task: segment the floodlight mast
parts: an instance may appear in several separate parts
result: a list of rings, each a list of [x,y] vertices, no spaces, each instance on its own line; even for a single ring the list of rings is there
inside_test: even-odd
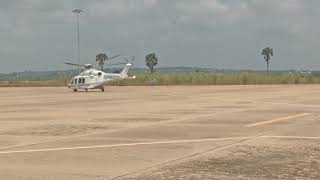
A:
[[[83,10],[79,9],[74,9],[72,12],[76,14],[77,26],[77,42],[78,58],[78,63],[80,63],[80,34],[79,30],[80,32],[79,27],[79,16],[81,12],[82,14]]]

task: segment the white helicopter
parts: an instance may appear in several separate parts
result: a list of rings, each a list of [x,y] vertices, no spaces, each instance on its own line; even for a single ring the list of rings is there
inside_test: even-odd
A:
[[[128,60],[128,58],[126,63],[109,64],[112,65],[118,65],[123,64],[125,65],[123,69],[120,73],[109,73],[103,72],[103,62],[101,67],[101,61],[100,63],[99,61],[99,65],[101,68],[101,70],[95,69],[95,65],[91,64],[87,64],[83,65],[79,64],[71,63],[66,62],[65,64],[80,67],[84,69],[81,73],[76,76],[72,77],[72,78],[68,84],[68,88],[73,89],[74,92],[77,92],[79,90],[83,90],[87,91],[90,89],[101,89],[102,92],[104,92],[104,86],[109,82],[114,80],[129,79],[135,79],[136,77],[137,76],[130,77],[128,76],[128,72],[130,68],[133,64],[132,63],[134,59],[134,57],[133,56],[131,61]]]

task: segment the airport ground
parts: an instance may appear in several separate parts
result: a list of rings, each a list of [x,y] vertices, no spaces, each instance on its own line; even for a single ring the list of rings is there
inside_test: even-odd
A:
[[[82,92],[75,93],[64,87],[0,88],[0,179],[11,180],[51,180],[64,179],[68,180],[139,179],[147,180],[170,179],[225,179],[229,180],[240,179],[320,179],[320,85],[260,85],[258,86],[176,86],[106,87],[106,91]]]

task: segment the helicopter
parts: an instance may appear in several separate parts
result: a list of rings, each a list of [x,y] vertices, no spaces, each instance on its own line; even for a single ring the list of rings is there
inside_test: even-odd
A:
[[[101,62],[99,62],[100,70],[96,68],[98,66],[91,64],[83,64],[85,65],[66,62],[65,63],[65,64],[79,67],[83,70],[79,74],[71,78],[70,82],[68,84],[68,88],[73,89],[74,92],[77,92],[79,90],[83,90],[87,91],[90,89],[100,89],[103,93],[104,91],[104,87],[108,82],[116,80],[127,79],[134,79],[137,77],[135,76],[129,77],[128,74],[129,69],[134,65],[132,63],[134,59],[134,55],[131,60],[131,61],[126,58],[127,62],[126,63],[122,63],[110,64],[108,65],[119,65],[123,64],[125,65],[121,72],[119,73],[108,73],[103,71],[103,66]]]

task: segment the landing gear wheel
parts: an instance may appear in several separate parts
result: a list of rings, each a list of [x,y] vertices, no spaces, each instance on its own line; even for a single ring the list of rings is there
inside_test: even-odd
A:
[[[75,89],[72,91],[77,92],[77,89]]]
[[[101,91],[104,92],[104,88],[101,88]]]

